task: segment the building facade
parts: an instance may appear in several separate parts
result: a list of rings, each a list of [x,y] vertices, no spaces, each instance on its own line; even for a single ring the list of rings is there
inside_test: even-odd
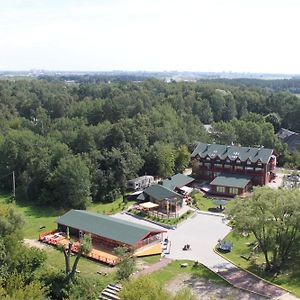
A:
[[[247,147],[241,147],[224,145],[199,143],[191,156],[192,168],[192,172],[196,179],[209,181],[212,187],[211,191],[220,194],[236,195],[248,191],[252,185],[264,185],[274,179],[276,166],[276,155],[272,149]]]

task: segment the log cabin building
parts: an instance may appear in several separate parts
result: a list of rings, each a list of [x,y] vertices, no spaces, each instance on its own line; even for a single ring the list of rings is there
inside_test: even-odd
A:
[[[264,148],[243,147],[213,144],[199,143],[191,155],[193,176],[197,179],[209,181],[211,186],[210,193],[223,196],[231,196],[240,195],[250,190],[253,185],[264,185],[271,181],[275,178],[276,160],[275,150]]]
[[[71,236],[76,240],[80,240],[85,234],[90,234],[92,239],[92,250],[88,256],[94,259],[113,265],[117,264],[119,262],[118,257],[115,256],[114,251],[115,247],[125,247],[133,252],[135,256],[143,256],[156,254],[160,254],[162,251],[161,243],[164,231],[119,219],[114,217],[81,210],[74,210],[72,209],[57,219],[57,232],[61,232]]]
[[[153,209],[159,212],[165,214],[169,216],[178,217],[183,206],[184,197],[188,189],[193,190],[187,187],[194,181],[194,178],[179,173],[169,178],[162,181],[158,184],[154,184],[145,189],[137,198],[138,201],[143,202],[150,202],[158,205]]]

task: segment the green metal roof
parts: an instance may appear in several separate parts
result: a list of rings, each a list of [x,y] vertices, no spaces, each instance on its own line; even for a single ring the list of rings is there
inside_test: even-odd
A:
[[[268,163],[270,158],[273,153],[273,149],[261,148],[243,147],[212,144],[199,143],[193,152],[191,156],[194,157],[198,155],[202,158],[204,158],[207,156],[212,159],[218,157],[222,160],[229,158],[232,162],[239,158],[243,162],[249,160],[254,163],[260,160],[264,164]]]
[[[251,180],[252,178],[251,176],[235,174],[222,174],[218,176],[209,184],[212,185],[228,187],[244,188]]]
[[[170,178],[170,179],[163,180],[163,181],[162,185],[167,188],[173,190],[177,187],[178,188],[180,188],[194,181],[194,178],[190,177],[183,174],[178,173]]]
[[[144,190],[143,192],[153,198],[159,201],[168,198],[178,198],[178,197],[182,198],[183,197],[179,194],[163,186],[158,184],[154,184]]]
[[[65,214],[57,219],[57,223],[88,232],[103,237],[129,245],[133,245],[147,235],[152,232],[164,232],[159,230],[123,220],[118,219],[114,217],[81,210],[70,210]]]

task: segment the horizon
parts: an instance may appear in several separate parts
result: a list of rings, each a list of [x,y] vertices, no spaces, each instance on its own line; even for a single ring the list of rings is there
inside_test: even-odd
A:
[[[78,0],[53,1],[47,0],[42,2],[34,0],[0,0],[1,7],[0,16],[0,66],[3,71],[17,71],[44,70],[51,72],[166,72],[231,73],[296,75],[300,73],[300,63],[297,58],[300,48],[300,43],[297,37],[299,2],[295,0],[246,0],[242,2],[237,0],[229,0],[224,3],[220,0],[205,1],[201,0],[187,0],[183,5],[181,0],[141,0],[118,0],[106,1],[87,0],[83,3]]]
[[[163,74],[166,73],[174,73],[183,74],[187,73],[196,74],[226,74],[231,75],[229,74],[244,75],[266,75],[299,76],[300,72],[298,73],[291,73],[269,72],[250,72],[244,71],[246,72],[232,71],[200,71],[194,70],[196,71],[182,70],[183,71],[177,70],[124,70],[113,70],[115,69],[107,70],[92,70],[84,69],[80,70],[56,69],[58,70],[52,69],[44,69],[30,68],[28,69],[14,69],[10,70],[0,69],[0,74],[3,73],[36,73],[42,72],[47,73],[88,73],[92,74],[93,73],[114,73],[118,74],[123,73],[150,73],[148,74],[155,73]]]

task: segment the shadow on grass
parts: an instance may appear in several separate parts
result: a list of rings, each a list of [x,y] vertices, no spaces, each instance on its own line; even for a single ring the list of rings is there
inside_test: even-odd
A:
[[[17,203],[16,201],[16,206],[21,209],[25,216],[29,216],[37,218],[42,217],[54,217],[59,216],[63,214],[70,209],[56,208],[49,207],[43,206],[39,206],[34,203],[30,202],[22,202],[18,201]]]
[[[216,283],[225,284],[223,285],[227,285],[229,284],[225,281],[219,276],[203,265],[198,263],[199,264],[195,263],[193,267],[191,269],[192,274],[192,278],[203,278],[212,281]]]

